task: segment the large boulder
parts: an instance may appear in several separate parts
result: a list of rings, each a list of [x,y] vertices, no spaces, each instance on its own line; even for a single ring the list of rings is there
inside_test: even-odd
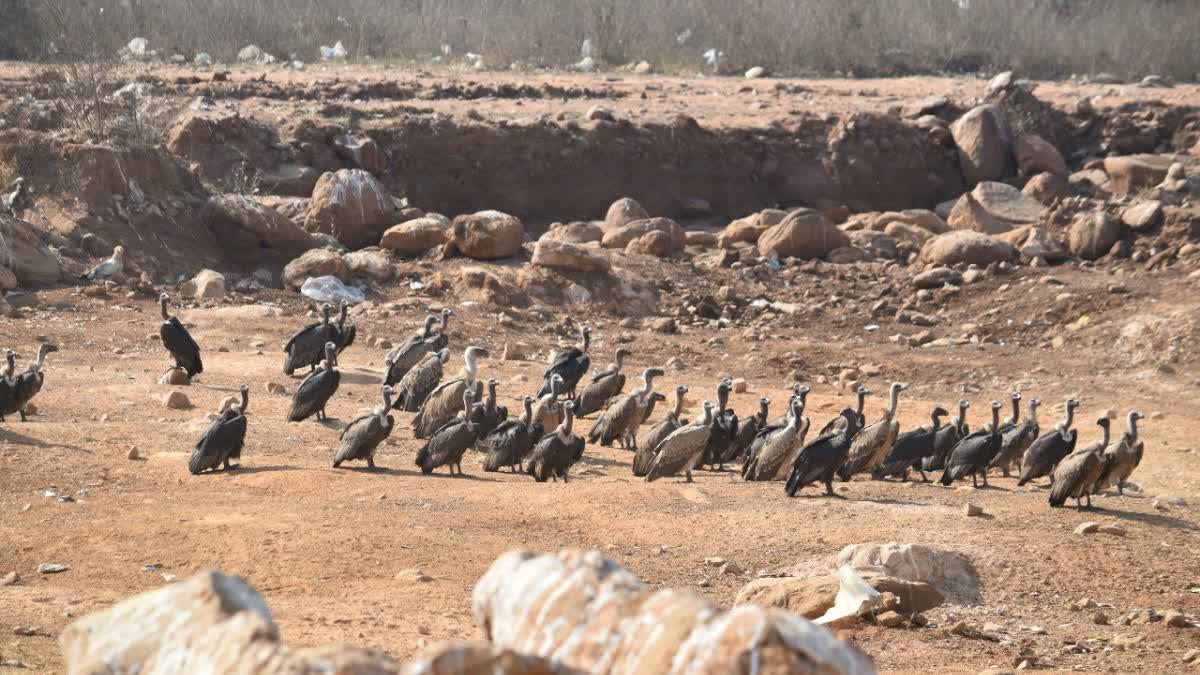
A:
[[[682,249],[679,241],[666,231],[658,230],[651,230],[630,241],[624,250],[627,255],[648,255],[661,258],[668,258],[677,255]]]
[[[834,606],[840,586],[838,578],[830,573],[807,577],[779,577],[754,579],[742,588],[734,601],[735,605],[753,604],[765,607],[775,607],[793,612],[808,619],[819,618]],[[889,592],[897,596],[903,614],[921,613],[942,605],[946,599],[938,590],[928,583],[910,581],[871,571],[866,571],[860,575],[866,583],[880,593]]]
[[[1036,134],[1027,134],[1016,137],[1015,150],[1018,168],[1021,174],[1029,176],[1041,173],[1047,172],[1065,179],[1069,173],[1066,163],[1058,149],[1052,144]]]
[[[180,292],[184,297],[199,299],[219,299],[224,297],[226,293],[226,281],[224,275],[209,269],[204,269],[193,278],[181,285]]]
[[[343,244],[353,249],[378,244],[383,232],[394,223],[394,203],[388,190],[371,174],[361,169],[344,169],[323,174],[314,189],[305,218],[305,229],[310,232],[319,232],[333,235]]]
[[[1153,187],[1165,180],[1172,164],[1180,160],[1179,156],[1171,155],[1144,155],[1112,156],[1106,157],[1103,162],[1103,169],[1108,178],[1105,188],[1112,194],[1123,194],[1134,193],[1142,189]]]
[[[456,217],[453,222],[450,236],[445,248],[447,255],[458,253],[477,260],[493,260],[511,257],[521,250],[525,237],[524,225],[518,218],[498,211],[490,210]]]
[[[935,237],[928,241],[921,250],[921,257],[924,261],[946,265],[963,264],[987,265],[993,262],[1016,260],[1016,251],[1012,245],[982,233],[968,230],[958,230]]]
[[[591,222],[573,222],[569,223],[554,223],[546,233],[542,235],[541,240],[554,240],[572,244],[584,244],[592,242],[600,242],[604,235],[604,229],[600,224]]]
[[[633,198],[625,197],[614,202],[607,211],[603,227],[605,231],[614,230],[634,221],[648,219],[650,216],[643,206]]]
[[[788,215],[786,211],[775,209],[767,209],[729,223],[718,237],[718,245],[723,248],[732,248],[734,244],[741,242],[756,244],[761,236],[770,228],[782,222]]]
[[[805,259],[822,258],[835,249],[851,245],[849,237],[818,212],[809,210],[798,210],[788,215],[783,221],[767,230],[759,239],[757,243],[760,254],[767,257],[778,258],[791,257]]]
[[[1043,205],[1049,205],[1055,201],[1068,195],[1069,191],[1069,182],[1067,178],[1047,172],[1043,172],[1033,176],[1028,180],[1022,190],[1024,194],[1034,199]]]
[[[1073,255],[1089,260],[1094,260],[1106,255],[1119,238],[1121,233],[1121,223],[1101,210],[1100,212],[1077,214],[1068,229],[1067,238],[1067,245]]]
[[[31,287],[48,285],[59,281],[62,272],[57,258],[43,242],[34,226],[27,222],[4,214],[0,214],[0,231],[4,235],[3,252],[10,254],[7,261],[20,286]]]
[[[1016,170],[1011,133],[1004,112],[997,105],[987,104],[973,109],[951,124],[951,133],[958,150],[962,174],[969,187],[983,181],[999,181],[1014,175]]]
[[[548,239],[543,237],[535,245],[531,263],[544,267],[562,268],[582,272],[607,272],[612,265],[607,258],[587,247],[554,239]]]
[[[781,609],[742,605],[725,612],[704,596],[678,590],[650,588],[615,561],[594,550],[544,555],[518,550],[500,556],[475,586],[472,607],[477,621],[493,644],[532,656],[553,657],[556,663],[581,672],[628,672],[665,673],[678,671],[683,663],[689,672],[738,674],[798,672],[835,673],[874,673],[871,661],[850,643],[839,640],[831,631]]]
[[[317,170],[309,166],[292,163],[285,163],[260,171],[257,175],[258,187],[263,193],[267,194],[307,198],[311,196],[321,175]]]
[[[348,280],[352,277],[341,255],[336,252],[323,248],[309,250],[287,264],[283,271],[282,281],[285,288],[289,289],[298,290],[309,277],[334,276],[344,281]]]
[[[359,168],[374,174],[381,174],[387,170],[388,162],[386,155],[380,146],[370,137],[351,134],[345,134],[334,139],[334,146],[339,156],[352,163]]]
[[[380,247],[404,256],[413,256],[418,255],[430,249],[443,246],[448,240],[451,227],[449,220],[435,214],[414,219],[394,226],[385,231],[380,242]]]
[[[683,229],[673,220],[666,218],[651,218],[634,221],[614,229],[607,229],[601,241],[602,247],[624,249],[633,241],[650,232],[661,231],[667,235],[667,246],[670,251],[669,255],[673,255],[683,250],[686,243],[686,239]]]
[[[843,548],[832,562],[832,567],[837,568],[847,565],[861,574],[872,573],[882,574],[906,581],[929,584],[951,602],[962,605],[974,605],[982,602],[981,587],[979,576],[969,560],[956,552],[925,545],[889,542],[851,545]]]
[[[1135,202],[1124,209],[1121,214],[1122,223],[1135,232],[1146,232],[1152,229],[1162,221],[1163,213],[1163,202],[1150,200]]]
[[[962,230],[972,230],[989,234],[999,234],[1020,226],[1034,223],[1039,220],[1044,207],[1038,200],[1007,184],[987,181],[980,183],[970,192],[962,196],[952,211],[948,222],[952,228]]]
[[[357,277],[368,279],[381,283],[388,281],[393,277],[395,269],[386,252],[373,247],[365,249],[346,253],[342,258],[349,272]]]
[[[256,259],[259,248],[267,248],[289,254],[295,254],[308,249],[313,244],[310,234],[276,210],[250,197],[239,194],[223,194],[211,197],[207,202],[203,214],[203,220],[226,251],[237,259]]]

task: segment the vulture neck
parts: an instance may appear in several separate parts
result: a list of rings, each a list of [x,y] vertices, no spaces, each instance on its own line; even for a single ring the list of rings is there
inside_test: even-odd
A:
[[[1138,437],[1137,420],[1136,414],[1130,413],[1127,422],[1128,426],[1127,435],[1131,441],[1136,441]]]
[[[466,379],[468,383],[473,383],[477,377],[478,369],[476,358],[473,352],[468,351],[464,355],[465,369]]]
[[[245,416],[248,406],[248,389],[243,389],[241,392],[241,409],[240,414]],[[387,398],[385,396],[385,402],[387,402]]]
[[[1069,438],[1069,431],[1073,421],[1074,408],[1068,405],[1065,417],[1063,421],[1059,426],[1061,437],[1065,440]]]
[[[675,400],[672,416],[677,421],[682,413],[684,398],[684,393],[677,390]]]
[[[931,416],[932,427],[932,431],[935,432],[940,428],[940,413],[933,413]]]
[[[531,425],[532,419],[532,410],[533,402],[527,398],[524,402],[524,413],[521,421],[522,425],[527,427]]]
[[[1012,401],[1012,415],[1008,423],[1011,424],[1016,424],[1019,420],[1019,399],[1014,398]]]
[[[885,415],[889,420],[894,416],[897,406],[900,389],[897,387],[891,387],[889,394],[889,405]]]
[[[1109,445],[1110,439],[1110,425],[1101,425],[1102,429],[1102,440],[1099,446],[1098,451],[1103,454],[1105,448]]]
[[[570,440],[573,424],[573,410],[568,406],[566,410],[564,419],[558,430],[561,439],[565,442]]]
[[[160,301],[160,305],[161,317],[163,321],[169,321],[170,317],[168,309],[168,301],[164,299],[165,300]]]

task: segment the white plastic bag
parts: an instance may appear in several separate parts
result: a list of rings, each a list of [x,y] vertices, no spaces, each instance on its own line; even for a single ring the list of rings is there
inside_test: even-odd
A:
[[[344,301],[350,304],[359,304],[365,300],[365,295],[362,290],[352,286],[348,286],[334,276],[309,277],[301,287],[301,294],[319,302],[325,302],[339,304]]]

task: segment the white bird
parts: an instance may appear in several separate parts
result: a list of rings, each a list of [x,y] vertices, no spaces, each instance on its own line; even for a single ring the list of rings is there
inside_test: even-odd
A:
[[[125,249],[119,245],[114,248],[112,256],[94,267],[88,272],[80,276],[78,280],[85,281],[92,281],[108,279],[121,274],[124,268],[124,259]]]

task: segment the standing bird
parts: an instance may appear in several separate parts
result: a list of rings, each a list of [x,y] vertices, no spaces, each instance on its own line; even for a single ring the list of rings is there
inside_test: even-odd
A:
[[[389,414],[392,406],[392,388],[384,384],[382,391],[383,403],[370,414],[359,417],[350,422],[339,434],[339,445],[335,452],[333,467],[338,468],[344,461],[366,461],[368,468],[375,469],[374,458],[377,448],[392,432],[395,421],[393,416]]]
[[[675,388],[675,403],[673,409],[660,421],[649,430],[638,443],[638,449],[635,454],[632,467],[633,475],[637,477],[644,477],[649,470],[659,446],[665,438],[688,422],[681,417],[684,399],[686,394],[689,390],[686,386],[680,385]]]
[[[1012,397],[1014,409],[1013,416],[1008,424],[1002,425],[1001,430],[1002,439],[1000,452],[990,464],[988,468],[1000,468],[1004,477],[1009,477],[1011,468],[1014,464],[1019,467],[1021,459],[1025,452],[1039,435],[1039,425],[1037,419],[1037,409],[1040,404],[1040,400],[1036,398],[1030,399],[1028,406],[1029,411],[1025,420],[1019,421],[1019,402],[1022,396],[1018,393],[1013,393]]]
[[[356,326],[352,324],[347,328],[346,322],[348,314],[349,303],[343,300],[340,304],[340,312],[338,324],[335,327],[335,338],[333,340],[338,347],[338,353],[340,354],[352,345],[356,336]]]
[[[706,449],[708,440],[715,430],[712,402],[706,400],[703,404],[704,415],[701,420],[678,429],[663,440],[644,478],[649,483],[659,478],[676,475],[682,469],[686,474],[686,482],[693,483],[692,468]]]
[[[865,399],[872,392],[867,388],[860,384],[857,389],[856,394],[857,401],[856,406],[856,412],[859,428],[863,429],[866,425],[864,413]],[[819,435],[824,435],[843,428],[845,423],[845,418],[839,414],[832,419],[820,430]]]
[[[1022,486],[1037,478],[1049,475],[1057,464],[1074,450],[1077,439],[1077,431],[1070,428],[1074,418],[1074,410],[1081,404],[1077,399],[1067,399],[1065,419],[1051,431],[1035,439],[1023,456],[1021,473],[1017,485]]]
[[[998,401],[993,401],[991,406],[993,420],[990,426],[972,433],[957,443],[948,458],[944,472],[939,482],[946,487],[953,482],[968,475],[972,477],[974,487],[978,487],[978,476],[982,474],[984,487],[988,487],[986,470],[989,463],[1000,452],[1001,436],[999,429],[999,411],[1004,406]]]
[[[476,429],[470,415],[474,394],[473,387],[462,391],[461,403],[463,412],[461,416],[453,417],[433,433],[425,445],[419,450],[414,463],[421,468],[423,474],[431,474],[433,470],[441,466],[448,466],[450,475],[454,475],[456,466],[458,475],[463,475],[461,464],[464,453],[473,446],[476,440]]]
[[[450,352],[447,347],[438,352],[425,354],[423,360],[407,372],[399,381],[394,389],[395,396],[393,404],[395,409],[407,412],[417,412],[428,396],[439,384]]]
[[[485,437],[478,441],[478,446],[487,453],[483,465],[484,472],[495,472],[507,465],[515,474],[525,457],[541,438],[544,432],[540,423],[533,419],[532,412],[533,396],[526,396],[523,401],[524,412],[520,419],[510,419],[503,422]]]
[[[632,354],[624,348],[616,350],[613,363],[604,371],[593,376],[578,400],[576,410],[576,417],[581,418],[603,409],[612,398],[620,394],[624,389],[626,378],[622,370],[626,358]]]
[[[1102,457],[1110,441],[1110,422],[1107,417],[1100,417],[1096,423],[1101,427],[1102,439],[1074,452],[1063,460],[1055,467],[1052,478],[1052,485],[1048,500],[1051,507],[1062,507],[1068,498],[1075,498],[1077,511],[1083,511],[1082,499],[1086,497],[1088,511],[1092,509],[1091,497],[1093,487],[1105,468]]]
[[[471,412],[473,423],[477,426],[476,433],[477,437],[482,438],[491,432],[501,423],[507,419],[508,412],[506,407],[497,405],[496,392],[498,381],[494,379],[489,379],[486,384],[487,390],[486,397],[473,405]],[[477,393],[480,384],[477,380]]]
[[[582,457],[585,446],[584,439],[572,433],[575,404],[572,400],[564,404],[564,420],[555,431],[541,438],[531,452],[526,467],[526,472],[538,482],[545,482],[549,479],[556,481],[561,477],[565,484],[569,479],[568,475],[570,466],[579,461]]]
[[[654,409],[658,403],[666,400],[666,396],[656,391],[654,391],[649,395],[639,426],[646,423],[652,414]]]
[[[433,332],[433,327],[437,324],[438,320],[436,316],[430,315],[425,318],[423,331],[419,332],[388,352],[384,359],[385,367],[384,384],[393,385],[400,381],[409,371],[423,361],[428,354],[440,351],[433,346],[437,339]]]
[[[0,374],[0,422],[3,422],[6,415],[5,410],[9,410],[16,395],[16,380],[13,376],[15,369],[15,359],[16,353],[10,349],[6,351],[6,364]]]
[[[706,465],[717,465],[719,470],[724,470],[723,464],[719,461],[732,445],[737,435],[739,423],[738,417],[732,411],[727,409],[729,395],[732,389],[732,378],[726,378],[717,386],[717,395],[718,405],[717,410],[714,414],[714,432],[710,437],[704,453],[695,468],[699,469]]]
[[[195,445],[188,467],[191,474],[195,475],[210,469],[215,470],[222,466],[226,471],[236,469],[237,465],[231,464],[231,459],[239,461],[245,438],[247,427],[246,413],[248,406],[248,385],[243,383],[240,387],[241,397],[241,406],[231,406],[210,424]]]
[[[311,373],[321,361],[324,355],[325,343],[332,342],[337,344],[335,328],[330,322],[330,314],[332,309],[329,304],[323,304],[322,309],[322,321],[307,325],[291,337],[284,348],[286,354],[283,369],[284,374],[290,376],[299,369],[309,365]]]
[[[325,346],[326,358],[321,367],[305,377],[295,391],[287,419],[290,423],[302,421],[315,414],[318,420],[328,420],[325,407],[338,388],[340,380],[340,373],[337,369],[337,356],[336,345],[330,341]]]
[[[889,389],[889,404],[882,417],[870,425],[863,427],[855,419],[855,428],[860,430],[854,437],[848,456],[842,467],[838,469],[838,476],[844,482],[849,481],[852,476],[858,473],[873,471],[881,463],[897,437],[899,424],[895,417],[899,393],[908,387],[900,383],[892,383]]]
[[[558,399],[562,392],[562,377],[554,373],[551,377],[551,383],[550,391],[536,400],[533,410],[534,420],[542,424],[544,429],[555,429],[561,424],[563,416],[562,405]]]
[[[550,392],[551,379],[554,374],[560,375],[562,379],[562,391],[572,400],[576,397],[575,390],[578,383],[590,366],[589,350],[591,329],[585,326],[581,333],[582,343],[581,347],[573,347],[562,352],[548,368],[543,373],[544,383],[535,396],[539,398]]]
[[[616,399],[598,418],[588,435],[588,442],[608,447],[616,440],[620,440],[626,450],[637,450],[636,434],[638,428],[645,417],[645,410],[649,403],[649,397],[653,387],[653,379],[664,375],[665,371],[658,368],[648,368],[643,371],[641,387],[633,392]]]
[[[758,413],[740,422],[735,437],[723,455],[718,458],[719,469],[723,470],[723,464],[733,462],[745,456],[749,450],[759,430],[764,427],[768,419],[770,400],[764,396],[760,401],[760,408]]]
[[[125,249],[119,245],[114,247],[113,253],[111,257],[103,261],[84,274],[79,277],[79,281],[102,281],[119,277],[124,273]]]
[[[1127,430],[1117,442],[1109,445],[1102,454],[1103,466],[1101,474],[1095,483],[1092,491],[1093,495],[1110,486],[1115,485],[1119,494],[1123,496],[1124,483],[1140,463],[1144,453],[1144,442],[1138,439],[1138,421],[1146,417],[1138,411],[1130,411],[1127,418]]]
[[[458,411],[464,392],[474,389],[478,373],[478,360],[489,356],[489,352],[482,347],[471,346],[464,350],[464,365],[458,377],[442,384],[429,393],[412,421],[414,436],[420,439],[428,438],[442,426],[454,418]],[[470,414],[469,408],[466,414]]]
[[[768,422],[767,428],[777,429],[786,426],[791,413],[791,404],[789,403],[786,410],[780,415]],[[792,398],[800,397],[804,398],[811,392],[810,388],[800,383],[795,383],[792,388],[793,389]]]
[[[199,347],[182,323],[175,317],[170,315],[168,311],[170,299],[167,293],[163,293],[160,297],[160,305],[162,321],[159,332],[160,339],[174,360],[175,368],[184,370],[189,380],[204,371]]]
[[[907,482],[910,470],[917,470],[921,472],[922,482],[929,482],[922,468],[922,460],[934,454],[934,442],[941,425],[940,418],[949,415],[947,411],[939,406],[934,408],[931,413],[931,426],[922,427],[899,434],[884,460],[873,474],[876,480],[899,475],[903,482]]]
[[[39,347],[38,356],[36,362],[28,367],[26,371],[11,380],[9,400],[0,412],[0,419],[7,415],[18,413],[22,422],[26,421],[26,408],[29,402],[41,391],[45,378],[44,368],[46,355],[58,351],[58,347],[52,344],[44,343]]]
[[[785,494],[789,497],[794,497],[797,492],[813,482],[820,481],[824,483],[826,488],[825,496],[844,498],[833,491],[832,482],[835,473],[848,457],[855,437],[860,433],[856,413],[850,408],[843,408],[842,415],[846,420],[846,425],[831,434],[821,435],[803,447],[792,462],[792,469],[785,488]]]
[[[752,445],[750,454],[742,472],[744,481],[769,481],[778,479],[781,470],[795,455],[796,451],[802,446],[810,424],[809,420],[803,417],[806,398],[802,396],[796,396],[791,399],[787,416],[787,423],[783,427],[775,428],[769,426],[759,431]]]
[[[960,399],[958,407],[959,413],[957,417],[952,419],[947,426],[940,427],[935,435],[932,454],[922,459],[920,470],[924,477],[925,473],[944,470],[946,461],[954,447],[957,443],[970,434],[970,427],[966,420],[966,413],[970,406],[970,402],[966,398]]]

